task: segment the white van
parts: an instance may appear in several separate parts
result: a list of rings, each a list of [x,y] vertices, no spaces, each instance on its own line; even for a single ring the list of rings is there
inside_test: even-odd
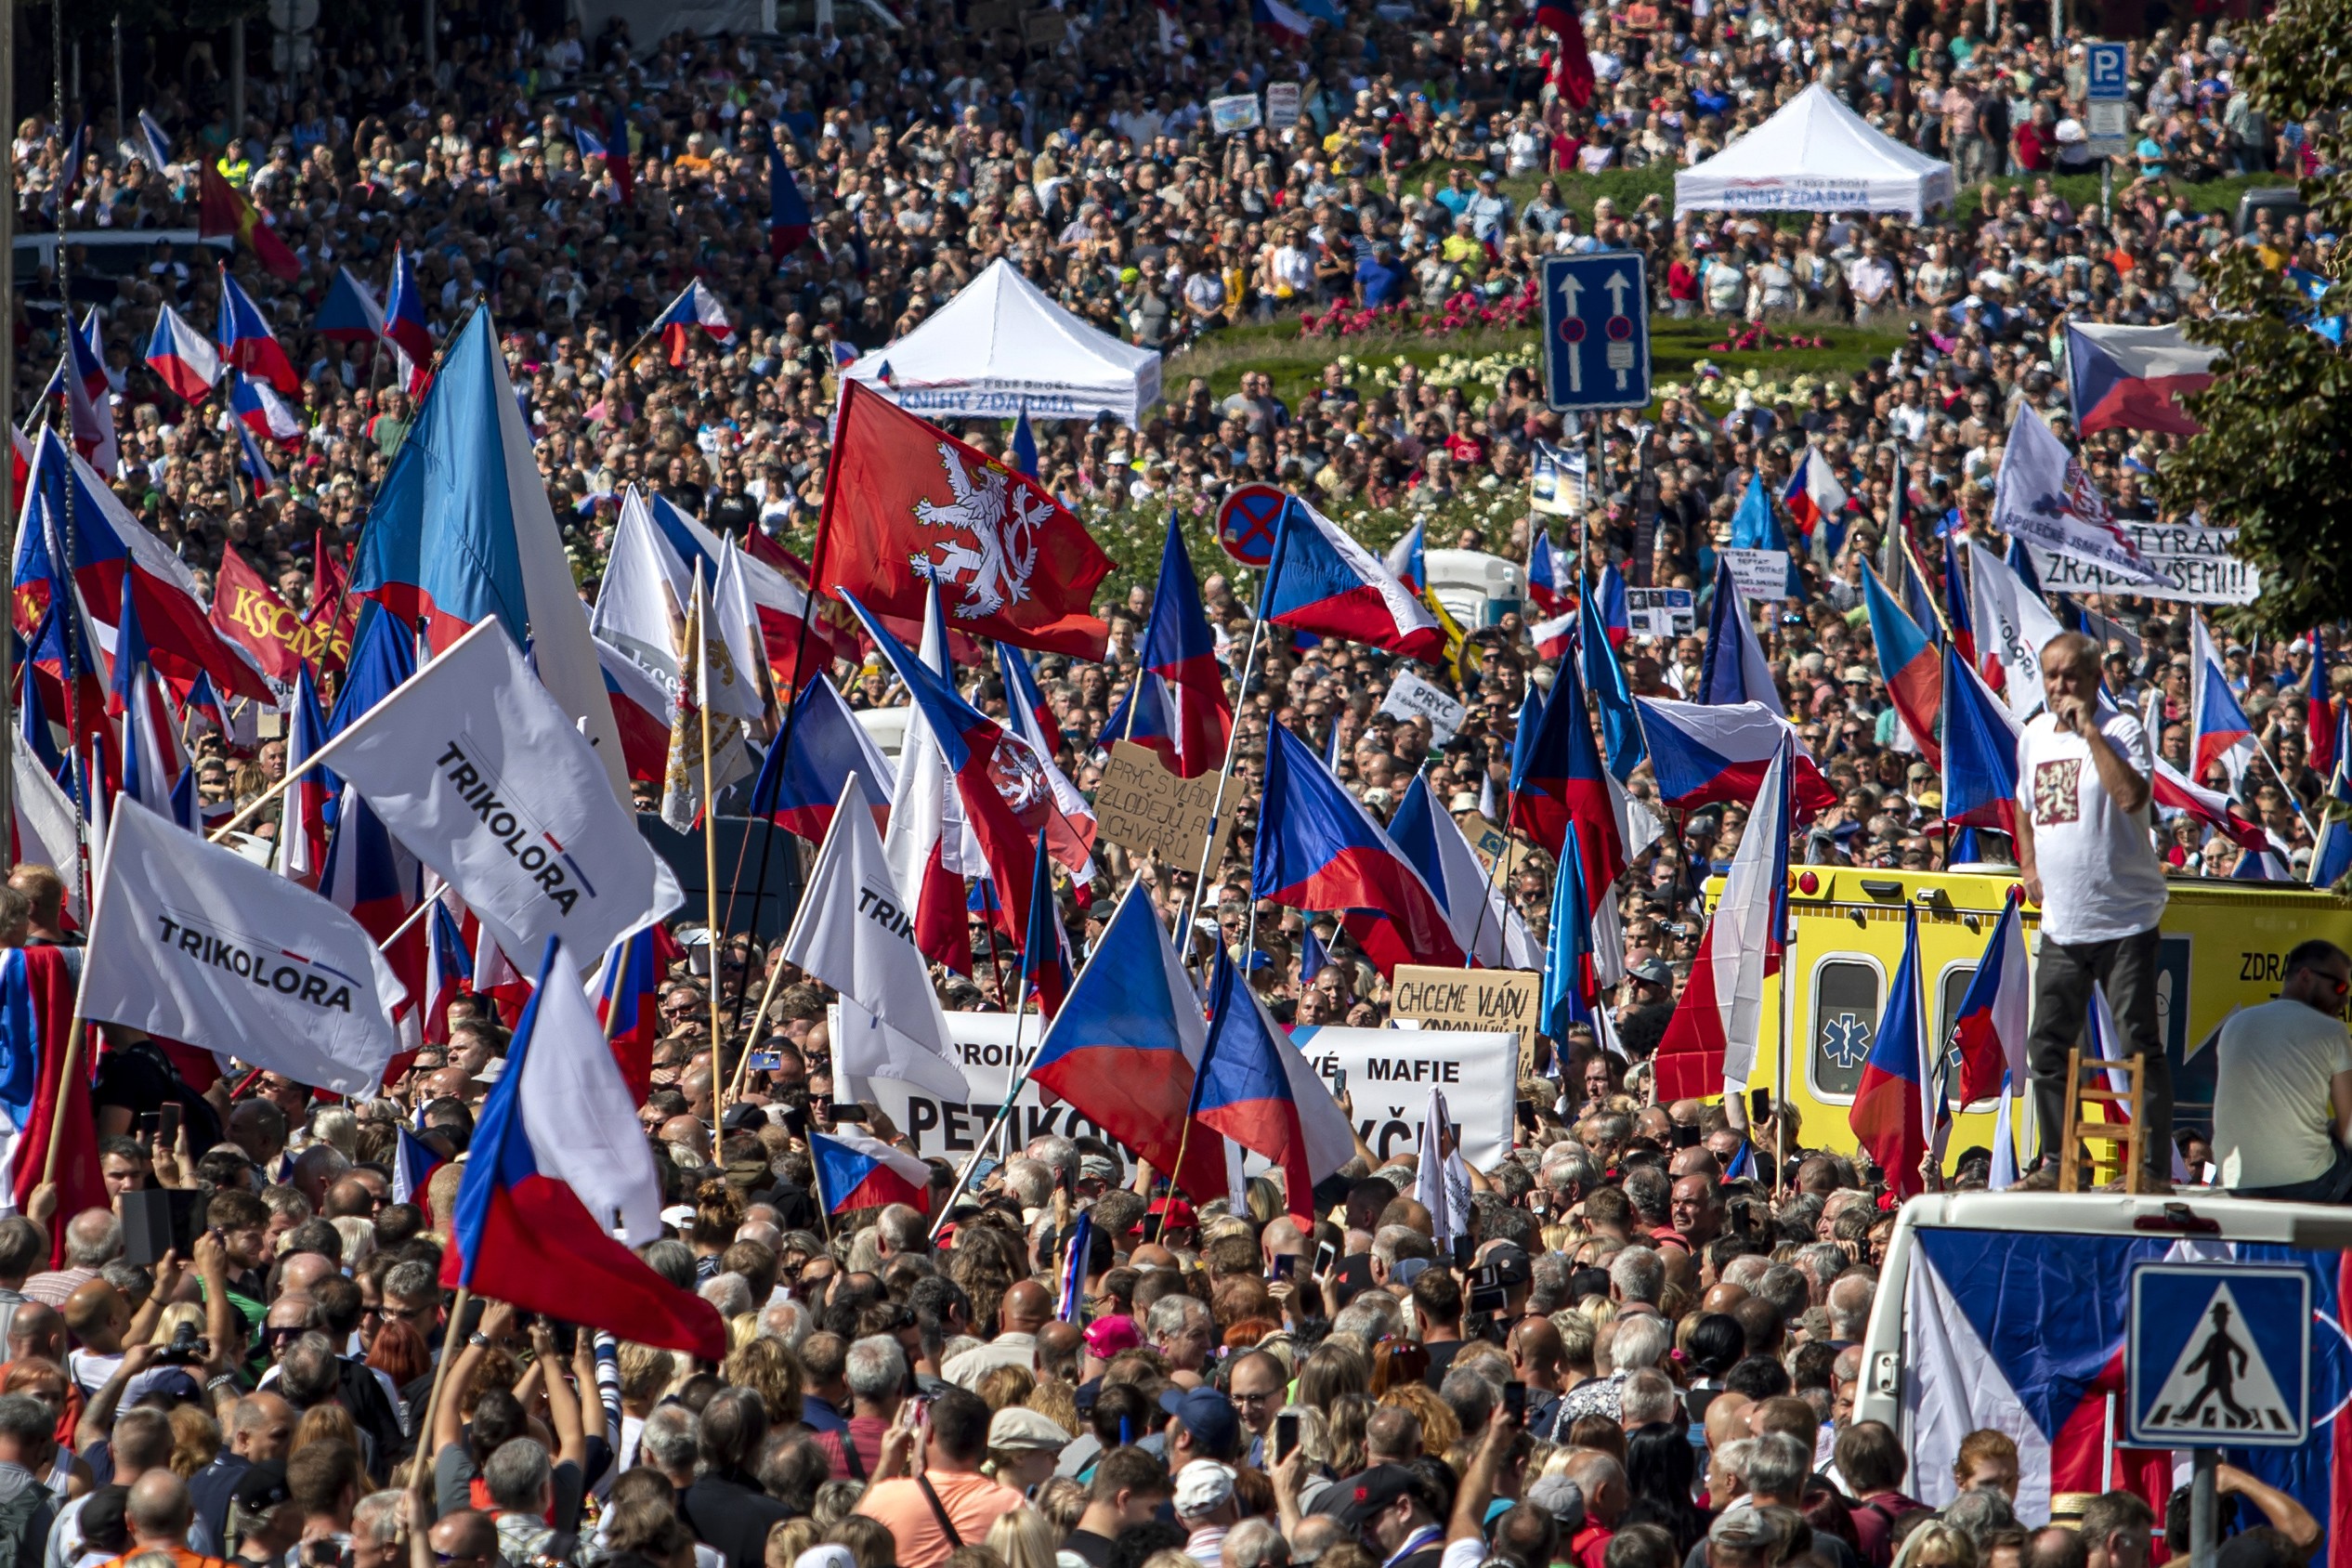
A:
[[[1423,555],[1429,587],[1446,610],[1467,632],[1497,625],[1506,614],[1520,609],[1524,596],[1524,566],[1487,552],[1456,549],[1429,549]]]
[[[2131,1267],[2142,1260],[2300,1266],[2311,1274],[2311,1435],[2302,1448],[2227,1449],[2228,1458],[2297,1496],[2325,1523],[2334,1421],[2352,1399],[2352,1345],[2345,1327],[2345,1250],[2352,1245],[2352,1208],[2248,1200],[2185,1189],[2176,1196],[1965,1192],[1922,1196],[1903,1205],[1887,1249],[1865,1337],[1853,1418],[1882,1421],[1900,1432],[1912,1467],[1903,1490],[1937,1508],[1957,1494],[1953,1467],[1962,1437],[1983,1427],[2006,1432],[2019,1446],[2019,1518],[2034,1523],[2050,1517],[2052,1495],[2096,1493],[2139,1476],[2139,1489],[2166,1494],[2170,1450],[2135,1451],[2124,1440],[2124,1345]]]

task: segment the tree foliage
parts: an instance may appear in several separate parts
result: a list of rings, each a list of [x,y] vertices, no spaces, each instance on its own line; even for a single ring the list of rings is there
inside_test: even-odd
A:
[[[2172,516],[2200,511],[2213,523],[2240,527],[2239,551],[2261,569],[2264,592],[2246,613],[2256,625],[2281,635],[2352,614],[2352,355],[2298,322],[2312,312],[2311,297],[2263,264],[2252,246],[2233,246],[2203,264],[2202,275],[2216,311],[2187,328],[2192,339],[2225,349],[2215,384],[2189,405],[2207,428],[2160,465],[2158,493]],[[2315,125],[2322,176],[2301,184],[2312,233],[2346,234],[2352,217],[2352,0],[2285,0],[2257,27],[2238,80],[2275,125]],[[2345,286],[2342,245],[2330,263],[2336,286],[2318,307],[2320,315],[2352,311],[2352,289]]]

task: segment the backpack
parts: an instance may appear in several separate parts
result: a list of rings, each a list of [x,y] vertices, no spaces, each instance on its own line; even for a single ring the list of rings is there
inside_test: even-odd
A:
[[[54,1513],[54,1499],[46,1488],[31,1480],[13,1496],[0,1502],[0,1568],[40,1568]]]

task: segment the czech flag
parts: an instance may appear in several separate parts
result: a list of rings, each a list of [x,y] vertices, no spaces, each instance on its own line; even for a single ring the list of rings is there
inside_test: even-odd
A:
[[[1920,1165],[1929,1150],[1927,1098],[1931,1092],[1920,995],[1920,961],[1916,908],[1906,903],[1903,949],[1849,1116],[1849,1127],[1899,1197],[1907,1198],[1926,1190]]]
[[[2202,616],[2192,611],[2191,688],[2192,782],[2202,784],[2214,765],[2220,763],[2234,791],[2252,760],[2256,744],[2251,725],[2232,688]]]
[[[1951,826],[1993,829],[2015,837],[2019,786],[2018,746],[2019,732],[2015,717],[1961,657],[1956,646],[1946,645],[1943,668],[1944,729],[1940,767],[1944,819]]]
[[[322,766],[306,769],[285,791],[277,854],[281,874],[316,889],[325,861],[333,822],[337,780]],[[297,672],[289,717],[285,766],[291,774],[326,745],[325,724],[307,664]]]
[[[1130,882],[1039,1049],[1029,1076],[1037,1082],[1201,1202],[1228,1195],[1222,1139],[1210,1132],[1183,1137],[1207,1034],[1198,1000],[1148,893],[1140,881]]]
[[[831,1134],[811,1132],[808,1139],[819,1187],[829,1215],[900,1203],[928,1212],[931,1167],[924,1161],[851,1127],[838,1127]]]
[[[1309,745],[1278,724],[1270,727],[1260,825],[1253,863],[1252,895],[1307,911],[1342,911],[1343,923],[1385,977],[1403,961],[1461,968],[1464,959],[1438,897],[1385,831],[1338,782]]]
[[[843,590],[838,593],[862,619],[877,647],[906,686],[956,789],[964,824],[979,846],[990,880],[1000,889],[1018,889],[1031,884],[1037,833],[1059,834],[1068,829],[1049,825],[1063,817],[1039,759],[1025,743],[970,705],[944,677],[908,651],[855,596]],[[1016,947],[1026,947],[1026,904],[1014,898],[1007,900],[1005,914],[1020,921],[1007,929]]]
[[[690,282],[652,324],[660,333],[673,366],[682,365],[686,359],[691,331],[699,327],[722,347],[735,342],[736,333],[718,299],[698,279]]]
[[[163,817],[194,832],[202,830],[194,806],[193,775],[175,722],[172,700],[151,670],[128,579],[124,580],[107,709],[121,721],[121,791]]]
[[[1039,476],[1039,457],[1034,429],[1029,420],[1025,401],[1018,411],[1009,447],[1012,464],[1018,472],[1034,480]]]
[[[54,1180],[59,1186],[59,1212],[105,1209],[111,1203],[100,1169],[94,1108],[90,1105],[87,1072],[67,1073],[68,1039],[73,1015],[74,979],[66,968],[66,948],[46,947],[0,950],[0,1109],[7,1130],[0,1132],[0,1158],[5,1158],[10,1208],[20,1213],[51,1163],[51,1145],[57,1144]],[[51,1227],[51,1263],[61,1268],[68,1227],[60,1223]]]
[[[1613,563],[1604,567],[1595,590],[1600,619],[1612,649],[1621,649],[1629,635],[1629,615],[1626,582],[1618,568]]]
[[[1526,574],[1526,591],[1529,601],[1540,614],[1548,618],[1561,616],[1570,608],[1568,595],[1562,590],[1563,579],[1548,529],[1537,526],[1533,531]]]
[[[1570,1026],[1589,1022],[1599,991],[1594,973],[1591,920],[1581,876],[1555,875],[1548,934],[1548,947],[1544,963],[1538,1013],[1538,1028],[1555,1042],[1565,1040]],[[1560,859],[1563,867],[1581,855],[1577,828],[1570,823]]]
[[[429,1184],[433,1174],[450,1160],[432,1144],[426,1143],[404,1124],[399,1126],[391,1188],[392,1202],[411,1204],[425,1211],[429,1223],[433,1221],[429,1202]]]
[[[1781,498],[1801,533],[1809,539],[1823,519],[1841,516],[1849,498],[1827,458],[1816,447],[1807,445]]]
[[[191,404],[203,401],[218,379],[223,366],[214,346],[182,318],[170,305],[163,305],[160,310],[145,356],[146,362],[171,391]]]
[[[665,924],[657,921],[609,947],[600,969],[594,993],[595,1013],[634,1103],[642,1106],[649,1093],[653,1048],[662,1033],[658,1010],[660,987],[671,966],[686,953]]]
[[[1438,895],[1457,942],[1475,965],[1539,970],[1543,957],[1521,916],[1506,900],[1500,883],[1481,864],[1457,822],[1437,803],[1423,773],[1416,773],[1386,827],[1390,836]],[[1302,945],[1301,975],[1306,978],[1307,952]],[[1319,946],[1313,956],[1316,968],[1324,961]]]
[[[2333,774],[2338,758],[2335,718],[2329,692],[2325,645],[2321,632],[2316,626],[2308,635],[2309,650],[2306,676],[2306,734],[2307,764],[2323,777]]]
[[[2222,350],[2189,344],[2178,325],[2152,326],[2110,325],[2069,321],[2067,328],[2067,369],[2070,402],[2077,430],[2085,435],[2106,428],[2139,429],[2183,435],[2200,434],[2204,427],[2189,414],[2176,399],[2206,388],[2215,378],[2211,368]]]
[[[2004,1091],[2005,1080],[2026,1081],[2031,984],[2019,893],[2012,888],[1962,999],[1953,1025],[1954,1045],[1960,1060],[1959,1095],[1963,1104],[1972,1104]]]
[[[551,939],[541,964],[539,983],[510,1043],[504,1070],[486,1101],[469,1151],[442,1268],[442,1282],[641,1342],[720,1361],[727,1350],[726,1327],[713,1305],[669,1283],[606,1229],[606,1218],[617,1215],[627,1236],[659,1237],[660,1186],[625,1087],[560,943]]]
[[[1959,566],[1953,534],[1947,532],[1942,539],[1943,561],[1942,581],[1945,619],[1952,639],[1960,647],[1963,656],[1972,667],[1978,668],[1974,619],[1968,596],[1967,576]]]
[[[1425,524],[1418,518],[1392,545],[1383,558],[1384,565],[1409,590],[1418,595],[1425,589],[1427,581],[1425,556]]]
[[[1626,673],[1614,653],[1624,640],[1622,632],[1611,634],[1605,621],[1606,584],[1616,576],[1613,566],[1604,576],[1601,594],[1584,593],[1579,607],[1579,647],[1583,675],[1600,714],[1608,771],[1622,786],[1648,755]],[[1625,605],[1622,579],[1616,579],[1616,595],[1621,618]]]
[[[1515,760],[1509,825],[1525,833],[1536,845],[1556,856],[1561,856],[1573,822],[1582,852],[1584,895],[1588,908],[1596,906],[1627,864],[1603,759],[1589,719],[1575,660],[1564,660],[1556,667],[1555,677],[1531,740]]]
[[[648,671],[619,648],[600,637],[595,639],[602,677],[623,750],[623,758],[628,777],[633,782],[660,783],[666,778],[669,749],[668,696]]]
[[[1443,629],[1418,597],[1365,548],[1295,495],[1284,509],[1277,529],[1274,558],[1268,568],[1261,612],[1272,624],[1366,643],[1434,665],[1443,661],[1446,642]]]
[[[143,109],[137,114],[137,124],[139,139],[134,156],[144,156],[153,173],[161,175],[173,161],[170,155],[170,137],[149,110]]]
[[[1938,730],[1942,703],[1943,678],[1935,643],[1895,600],[1874,570],[1863,565],[1863,595],[1877,661],[1901,723],[1930,766],[1941,767],[1941,756]]]
[[[1784,735],[1794,733],[1787,721],[1759,703],[1716,706],[1636,697],[1661,799],[1666,804],[1686,811],[1715,802],[1746,803],[1753,800]],[[1837,798],[1810,754],[1798,746],[1793,784],[1797,821],[1806,822]]]
[[[437,898],[433,912],[425,921],[430,930],[429,965],[425,993],[430,999],[423,1033],[425,1041],[443,1044],[449,1039],[448,1009],[460,997],[472,994],[473,962],[470,947],[464,939],[461,921],[445,898]]]
[[[240,470],[252,484],[254,496],[257,500],[275,490],[280,482],[277,473],[250,427],[239,423],[234,428],[238,445]]]
[[[1793,773],[1804,753],[1791,732],[1781,739],[1756,794],[1756,805],[1727,874],[1714,916],[1706,925],[1682,997],[1669,1020],[1655,1054],[1657,1092],[1661,1100],[1730,1094],[1744,1091],[1754,1069],[1757,1040],[1761,1031],[1763,982],[1784,963],[1787,936],[1787,845],[1793,814]]]
[[[338,267],[312,328],[319,335],[338,341],[373,343],[382,338],[385,321],[384,309],[365,285],[347,268]]]
[[[1160,678],[1170,712],[1174,769],[1180,777],[1193,778],[1222,766],[1234,718],[1194,567],[1171,509],[1152,607],[1140,651],[1142,667]]]
[[[404,355],[414,370],[421,371],[429,364],[435,347],[427,322],[425,305],[415,270],[414,258],[402,247],[396,247],[389,292],[383,320],[383,336]]]
[[[1287,1210],[1301,1226],[1313,1226],[1315,1183],[1338,1172],[1354,1154],[1354,1140],[1348,1121],[1310,1059],[1283,1035],[1222,946],[1216,954],[1209,996],[1211,1020],[1196,1089],[1195,1120],[1241,1147],[1262,1156],[1282,1169]]]
[[[1053,891],[1051,857],[1042,835],[1038,842],[1026,928],[1029,938],[1021,954],[1018,994],[1022,1000],[1036,999],[1041,1016],[1051,1020],[1066,999],[1072,981],[1066,929]]]
[[[2314,887],[2332,887],[2352,870],[2352,779],[2346,777],[2352,765],[2340,752],[2322,806],[2337,808],[2324,810],[2313,849],[2309,882]]]
[[[1711,606],[1709,629],[1705,644],[1698,700],[1706,705],[1761,704],[1784,720],[1785,710],[1753,624],[1752,614],[1732,576],[1728,560],[1719,561]]]
[[[216,335],[223,364],[267,380],[281,392],[291,396],[299,392],[300,379],[262,311],[223,265],[219,269],[221,299]]]
[[[290,409],[267,382],[254,379],[241,371],[232,371],[230,407],[236,417],[257,438],[283,442],[297,440],[304,435],[304,426],[299,417]]]
[[[2150,781],[2152,802],[2162,814],[2186,813],[2197,822],[2218,832],[2251,853],[2267,853],[2274,850],[2267,829],[2239,814],[2228,796],[2192,781],[2159,756]]]
[[[807,686],[797,702],[788,746],[782,739],[769,748],[753,788],[749,815],[765,817],[783,830],[814,844],[821,843],[845,784],[854,773],[872,811],[878,833],[887,833],[891,802],[896,787],[896,769],[878,750],[827,676],[820,675]]]
[[[1540,658],[1549,663],[1567,660],[1575,645],[1579,634],[1579,613],[1573,609],[1552,619],[1531,624],[1529,631]]]
[[[610,151],[606,142],[589,126],[575,122],[572,127],[576,149],[583,162],[592,158],[604,158],[612,176],[622,204],[630,204],[633,196],[634,181],[625,124],[618,128],[616,137],[621,143],[622,150],[617,153]]]
[[[1054,862],[1062,865],[1079,888],[1082,908],[1097,870],[1091,853],[1096,835],[1096,819],[1092,804],[1063,771],[1057,759],[1063,738],[1024,653],[1013,644],[996,643],[999,668],[1005,686],[1010,729],[1035,758],[1053,798],[1053,814],[1047,818],[1050,829],[1049,846]]]
[[[1252,0],[1252,20],[1280,44],[1292,47],[1303,47],[1311,34],[1312,24],[1307,17],[1282,0]]]
[[[768,150],[768,173],[770,188],[770,207],[768,225],[770,253],[773,259],[780,260],[807,242],[813,227],[811,212],[771,129]]]

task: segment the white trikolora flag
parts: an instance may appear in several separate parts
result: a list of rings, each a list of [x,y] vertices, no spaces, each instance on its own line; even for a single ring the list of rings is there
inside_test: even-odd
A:
[[[65,884],[67,910],[78,923],[87,924],[81,887],[79,830],[70,797],[38,760],[20,730],[12,730],[14,842],[11,847],[12,863],[47,864],[57,870]]]
[[[237,1057],[300,1083],[348,1095],[375,1092],[399,1042],[393,1013],[408,995],[364,928],[328,900],[225,847],[208,843],[122,795],[109,832],[82,981],[81,1010],[89,1021],[116,1023]]]
[[[950,1052],[943,1013],[930,981],[927,961],[914,944],[911,916],[883,851],[870,811],[860,808],[863,785],[854,772],[845,784],[785,944],[783,960],[840,992],[839,1026],[832,1040],[836,1099],[843,1104],[874,1097],[869,1080],[888,1078],[959,1102],[970,1098],[970,1088]]]
[[[597,954],[684,902],[674,879],[639,832],[633,814],[614,796],[595,749],[525,664],[521,651],[493,616],[477,625],[319,752],[322,760],[359,791],[394,836],[450,885],[509,955],[539,953],[552,935],[574,954]]]

